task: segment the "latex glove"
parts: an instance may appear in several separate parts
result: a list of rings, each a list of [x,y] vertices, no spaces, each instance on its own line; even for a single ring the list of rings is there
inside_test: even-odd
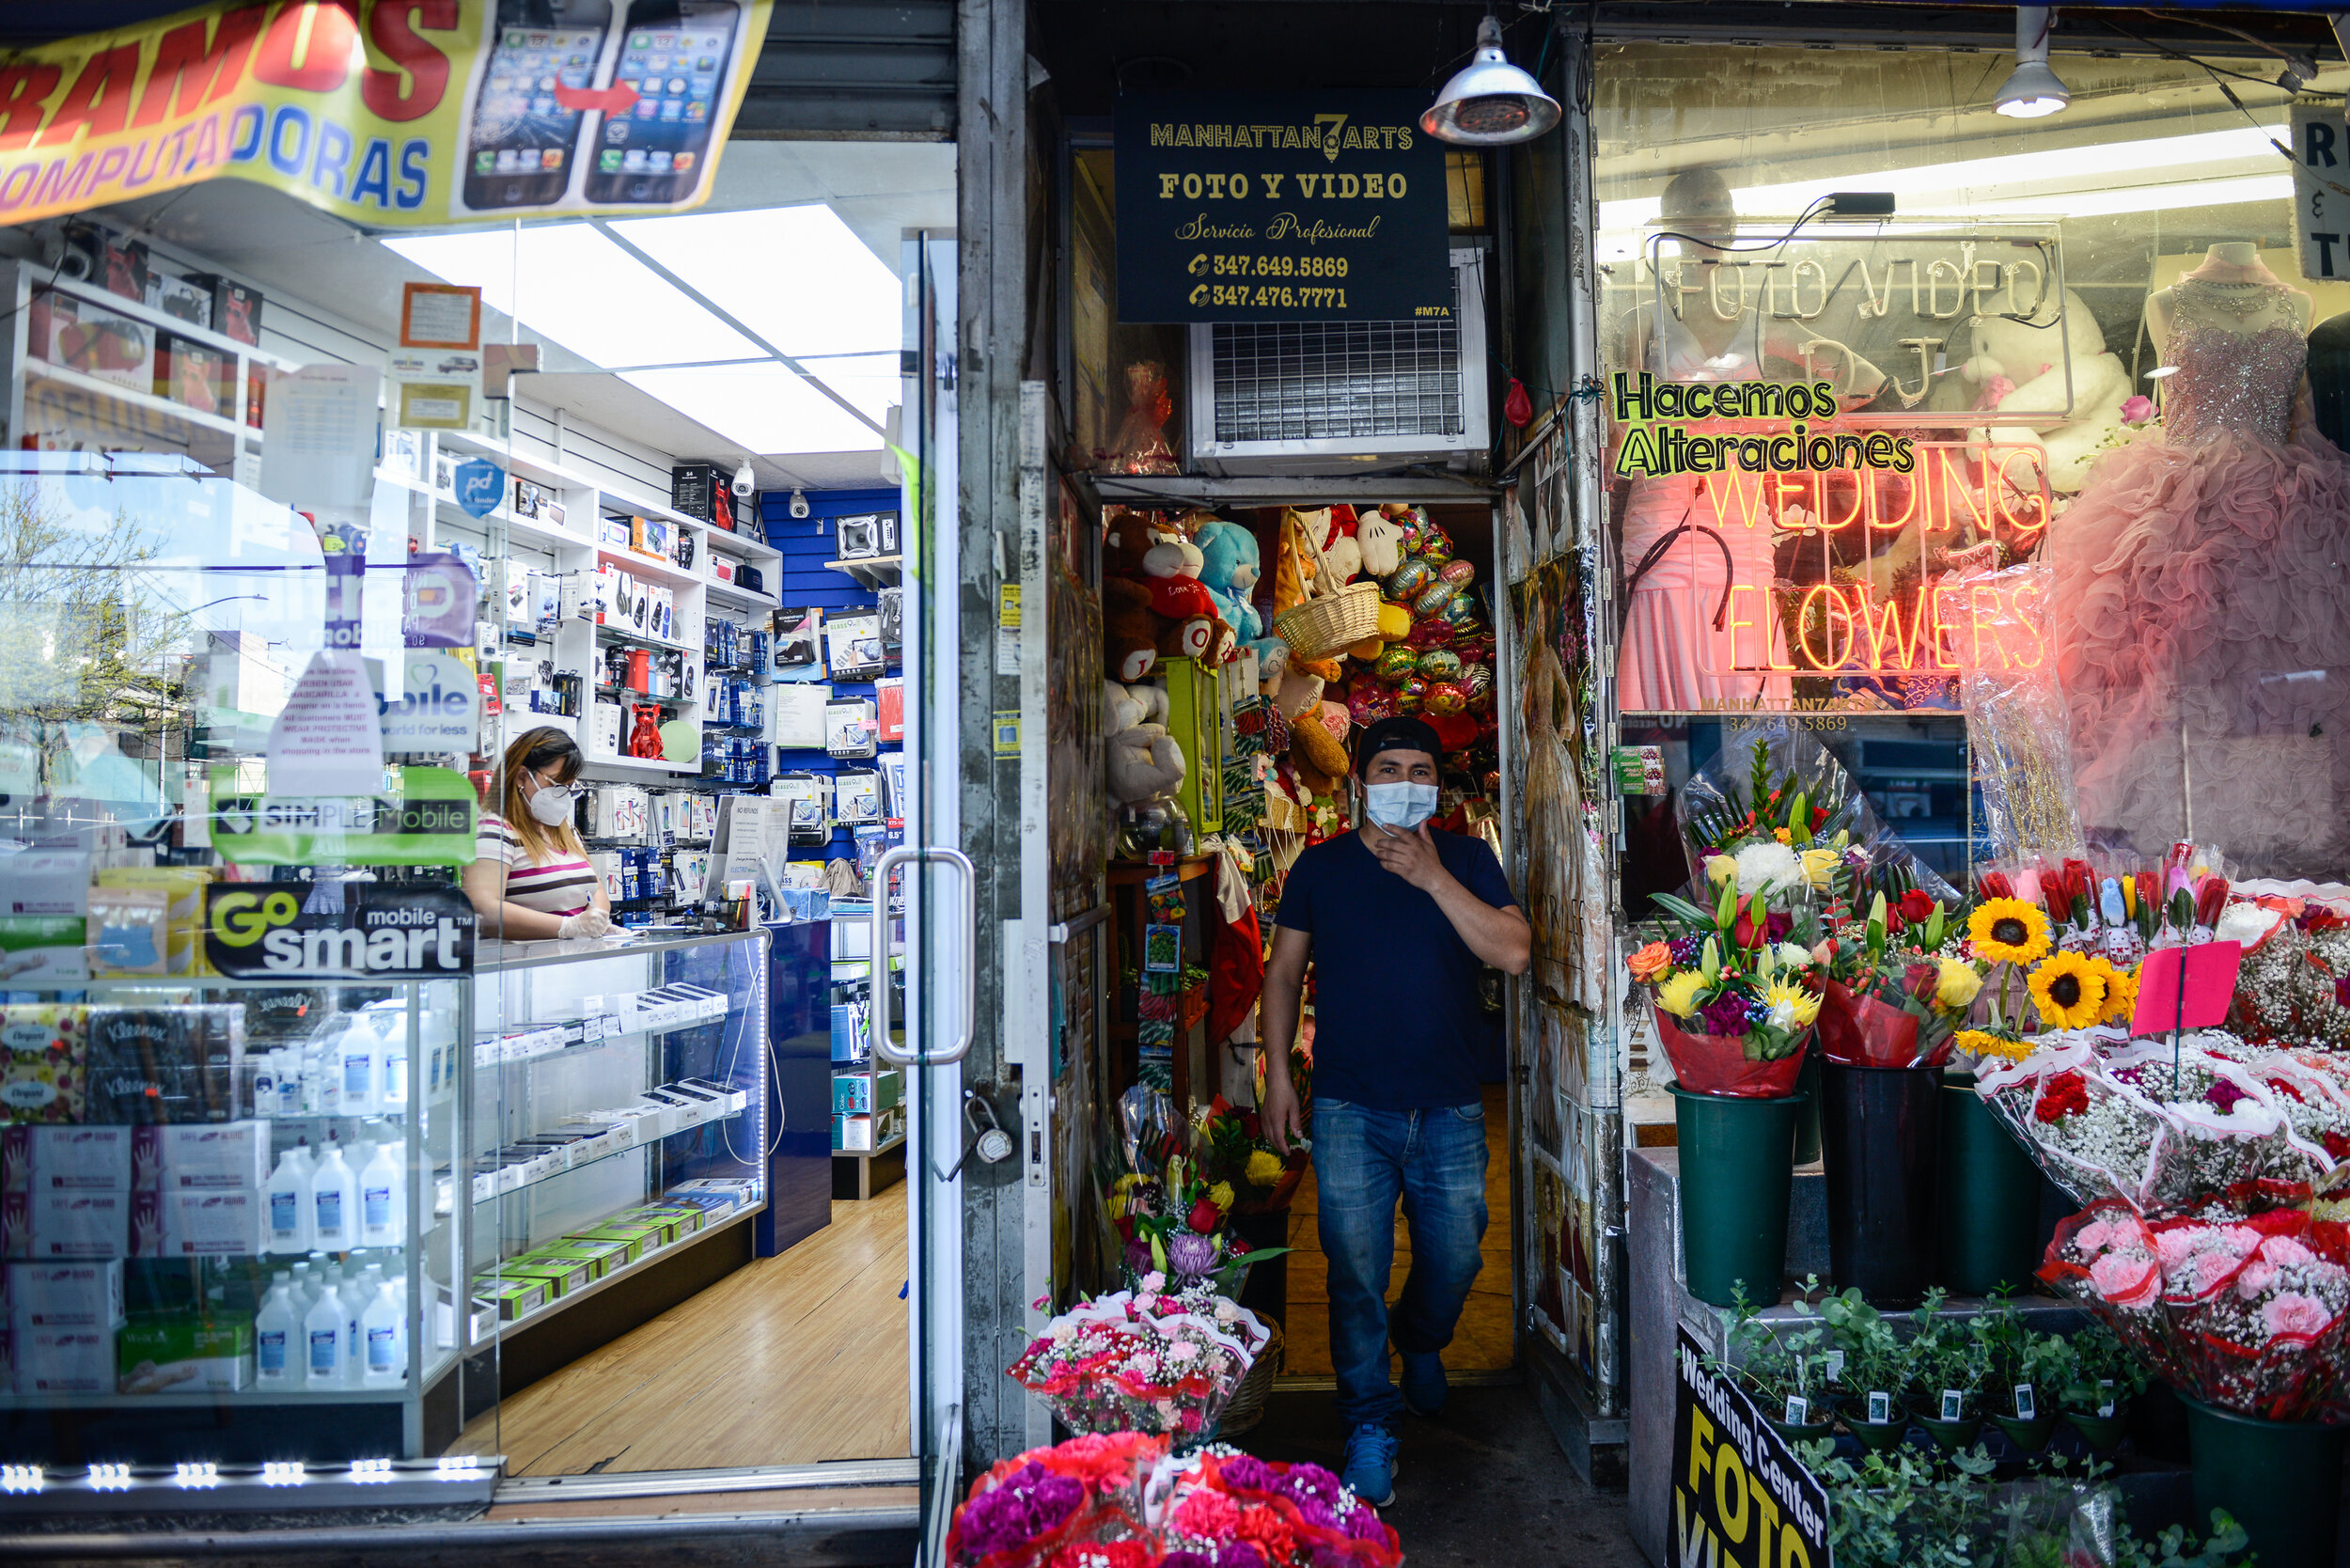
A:
[[[608,914],[591,907],[564,917],[558,929],[559,938],[595,938],[603,936],[614,928]]]

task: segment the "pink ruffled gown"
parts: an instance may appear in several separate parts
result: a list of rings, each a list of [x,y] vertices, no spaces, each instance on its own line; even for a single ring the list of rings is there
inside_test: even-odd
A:
[[[2184,306],[2166,356],[2177,368],[2168,396],[2164,441],[2135,444],[2105,459],[2080,500],[2051,528],[2052,623],[2069,713],[2077,797],[2084,827],[2154,857],[2171,841],[2191,836],[2257,874],[2339,874],[2345,844],[2344,809],[2350,807],[2350,466],[2341,450],[2292,416],[2308,351],[2302,334],[2289,323],[2245,335],[2194,316]]]

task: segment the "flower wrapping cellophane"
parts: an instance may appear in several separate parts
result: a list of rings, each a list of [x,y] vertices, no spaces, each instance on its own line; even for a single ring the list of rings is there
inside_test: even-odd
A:
[[[2317,1053],[2294,1054],[2255,1049],[2218,1030],[2185,1034],[2175,1053],[2166,1040],[2130,1041],[2115,1028],[2102,1027],[2052,1033],[2029,1057],[1980,1069],[1976,1093],[2053,1182],[2084,1205],[2115,1196],[2149,1216],[2191,1212],[2216,1195],[2263,1183],[2296,1184],[2323,1190],[2336,1181],[2342,1158],[2328,1151],[2323,1123],[2334,1118],[2350,1124],[2350,1079]],[[2333,1137],[2350,1154],[2350,1139]]]
[[[2301,1208],[2272,1208],[2246,1214],[2233,1201],[2214,1204],[2209,1212],[2149,1222],[2119,1200],[2105,1200],[2060,1224],[2038,1277],[2092,1310],[2166,1381],[2194,1398],[2239,1414],[2280,1421],[2338,1419],[2344,1414],[2345,1337],[2350,1335],[2350,1269],[2344,1268],[2339,1232],[2329,1235]]]
[[[1801,1069],[1810,1031],[1784,1057],[1767,1060],[1750,1060],[1746,1054],[1746,1036],[1720,1036],[1692,1033],[1680,1027],[1673,1016],[1660,1009],[1653,1009],[1656,1027],[1680,1088],[1692,1092],[1743,1098],[1783,1098],[1794,1092],[1794,1082]]]

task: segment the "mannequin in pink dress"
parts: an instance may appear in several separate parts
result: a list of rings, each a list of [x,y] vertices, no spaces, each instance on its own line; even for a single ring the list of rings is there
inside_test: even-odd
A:
[[[1625,617],[1617,663],[1618,702],[1622,712],[1694,713],[1729,705],[1782,704],[1791,697],[1789,675],[1766,671],[1770,656],[1762,640],[1776,629],[1776,614],[1760,596],[1741,594],[1734,617],[1750,629],[1734,631],[1727,591],[1731,582],[1766,588],[1774,582],[1774,532],[1767,520],[1730,500],[1731,475],[1648,476],[1633,478],[1622,514]],[[1620,321],[1612,366],[1636,378],[1644,369],[1662,381],[1831,380],[1848,406],[1872,397],[1885,382],[1884,374],[1841,343],[1813,337],[1748,305],[1736,284],[1688,292],[1680,316],[1642,304]],[[1664,191],[1660,211],[1668,227],[1688,237],[1676,240],[1684,266],[1713,267],[1737,231],[1729,185],[1716,172],[1701,168],[1678,175]],[[1732,422],[1701,420],[1688,427],[1694,435],[1730,431]],[[1739,668],[1720,655],[1734,647]]]
[[[2168,367],[2162,440],[2125,447],[2104,460],[2078,502],[2051,527],[2052,626],[2068,709],[2081,820],[2092,836],[2153,858],[2180,838],[2220,849],[2249,873],[2339,876],[2350,840],[2342,819],[2350,795],[2350,462],[2310,426],[2301,392],[2310,297],[2278,280],[2249,245],[2223,245],[2147,305],[2148,324]]]

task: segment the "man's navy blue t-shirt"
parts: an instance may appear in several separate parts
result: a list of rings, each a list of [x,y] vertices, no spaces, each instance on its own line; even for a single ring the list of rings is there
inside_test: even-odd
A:
[[[1383,867],[1356,832],[1305,849],[1287,874],[1275,921],[1278,926],[1308,933],[1316,977],[1312,1092],[1317,1096],[1386,1112],[1479,1105],[1487,1031],[1479,1013],[1479,961],[1431,896]],[[1517,903],[1494,855],[1483,841],[1430,827],[1430,836],[1447,870],[1473,895],[1497,909]]]

